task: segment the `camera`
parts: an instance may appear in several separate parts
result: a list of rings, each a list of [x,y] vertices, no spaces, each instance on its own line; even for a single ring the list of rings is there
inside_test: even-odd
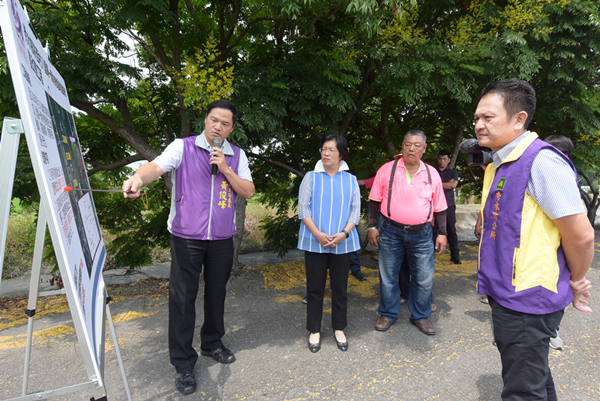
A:
[[[477,166],[486,165],[493,162],[491,151],[491,149],[479,146],[477,139],[465,139],[459,146],[459,150],[463,153],[468,153],[468,166]]]
[[[482,150],[476,153],[469,153],[468,156],[468,165],[471,166],[477,166],[486,165],[493,162],[491,154],[489,151]]]

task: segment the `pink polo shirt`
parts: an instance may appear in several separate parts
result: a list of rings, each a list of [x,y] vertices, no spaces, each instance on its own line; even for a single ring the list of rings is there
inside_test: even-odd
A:
[[[427,221],[431,201],[433,198],[432,213],[429,222],[433,217],[433,212],[438,212],[448,209],[440,176],[434,167],[429,166],[431,177],[431,185],[429,184],[425,164],[420,160],[420,168],[409,184],[403,159],[400,159],[397,166],[392,189],[391,216],[388,216],[388,196],[390,177],[393,161],[387,163],[378,170],[368,199],[381,202],[380,212],[386,217],[403,224],[412,225],[421,224]]]

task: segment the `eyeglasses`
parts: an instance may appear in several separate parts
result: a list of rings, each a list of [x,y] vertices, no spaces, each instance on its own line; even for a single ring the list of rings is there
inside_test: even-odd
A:
[[[412,148],[413,147],[416,149],[414,150],[419,150],[425,145],[422,143],[403,143],[403,148],[408,149]]]
[[[329,152],[330,154],[334,154],[340,152],[336,149],[332,148],[321,148],[318,150],[322,153],[326,153]]]

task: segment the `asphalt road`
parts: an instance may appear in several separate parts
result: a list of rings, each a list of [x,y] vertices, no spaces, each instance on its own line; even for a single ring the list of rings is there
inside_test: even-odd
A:
[[[499,400],[502,387],[500,357],[492,343],[490,311],[475,290],[475,242],[461,242],[463,265],[452,265],[447,254],[437,258],[434,288],[438,310],[430,319],[437,331],[436,336],[426,336],[408,322],[409,312],[403,304],[398,321],[386,332],[374,331],[379,297],[377,266],[368,254],[360,259],[369,280],[360,283],[351,276],[349,283],[349,325],[346,331],[350,346],[347,352],[338,351],[333,338],[330,321],[330,296],[326,300],[322,332],[323,344],[320,352],[312,355],[307,348],[308,334],[305,329],[305,305],[300,302],[305,293],[301,263],[246,267],[243,275],[232,279],[229,284],[225,318],[227,332],[223,341],[236,355],[237,361],[230,365],[222,365],[207,357],[200,357],[195,369],[199,391],[189,396],[179,395],[174,385],[177,374],[169,362],[167,344],[167,280],[146,280],[131,284],[111,286],[108,292],[116,298],[111,308],[114,317],[129,382],[134,400],[452,400]],[[600,374],[597,367],[600,360],[600,303],[596,299],[589,301],[595,313],[585,314],[568,307],[559,331],[566,344],[563,351],[550,351],[549,359],[560,400],[600,400]],[[35,325],[36,334],[32,353],[29,391],[34,392],[77,384],[87,380],[69,313],[57,301],[43,306],[48,314],[41,314]],[[21,395],[26,324],[10,325],[19,305],[17,297],[3,299],[2,308],[2,329],[0,333],[0,400]],[[110,340],[107,344],[105,378],[109,400],[126,400],[122,379]],[[600,282],[600,258],[597,257],[588,277],[594,284]],[[199,327],[202,321],[202,292],[197,303],[198,320],[195,346],[199,349]],[[92,395],[84,391],[53,399],[89,400]]]

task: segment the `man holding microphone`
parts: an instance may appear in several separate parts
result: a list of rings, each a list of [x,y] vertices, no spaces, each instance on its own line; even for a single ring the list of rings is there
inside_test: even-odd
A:
[[[224,321],[224,307],[227,284],[233,264],[233,235],[235,231],[235,202],[238,195],[250,200],[254,193],[254,186],[244,151],[226,141],[233,130],[237,117],[237,110],[231,102],[221,99],[211,103],[208,107],[203,134],[175,140],[153,161],[141,166],[133,176],[123,183],[124,197],[139,198],[141,187],[153,181],[165,173],[175,169],[171,177],[173,190],[168,225],[171,236],[171,265],[169,295],[169,350],[171,363],[181,375],[176,381],[176,387],[182,394],[190,394],[196,391],[194,368],[198,355],[192,346],[196,316],[195,303],[199,286],[199,277],[204,265],[204,322],[201,329],[201,355],[213,357],[218,362],[226,364],[236,361],[234,354],[224,346],[221,340],[225,332]]]

